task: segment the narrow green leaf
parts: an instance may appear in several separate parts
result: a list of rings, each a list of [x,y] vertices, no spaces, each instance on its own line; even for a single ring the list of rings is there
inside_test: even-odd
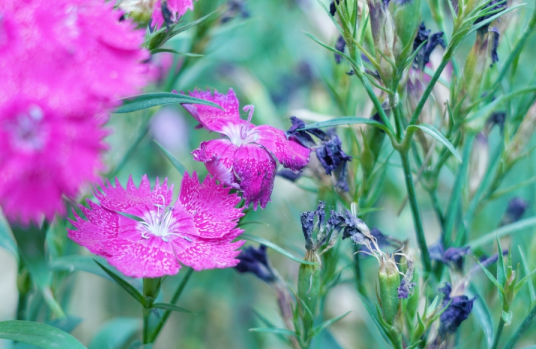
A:
[[[470,296],[476,296],[475,302],[473,303],[473,307],[474,317],[477,321],[482,329],[486,338],[488,348],[491,348],[494,340],[494,333],[493,322],[491,314],[489,308],[484,300],[479,294],[472,283],[470,286]]]
[[[365,297],[360,294],[358,294],[358,296],[362,302],[366,309],[370,317],[376,326],[376,327],[385,341],[390,344],[390,340],[389,337],[382,324],[383,319],[382,319],[378,315],[376,311]]]
[[[102,325],[97,333],[91,341],[88,347],[90,349],[120,349],[124,347],[127,342],[137,331],[141,329],[142,324],[139,318],[118,317],[108,321]]]
[[[136,340],[130,345],[129,349],[153,349],[153,343],[147,344],[143,344],[140,340]]]
[[[463,162],[462,161],[461,157],[458,152],[448,139],[447,139],[434,127],[428,124],[420,124],[408,126],[408,130],[417,128],[433,137],[447,148],[456,158],[459,162]]]
[[[526,258],[521,248],[521,246],[518,246],[523,267],[525,275],[527,276],[530,274],[528,265],[526,259]],[[531,303],[534,303],[536,299],[536,293],[534,287],[533,282],[529,280],[528,286],[531,297]]]
[[[48,267],[45,249],[45,244],[46,232],[49,227],[45,225],[40,228],[33,226],[31,226],[24,228],[12,226],[13,233],[19,247],[19,252],[34,281],[39,289],[42,290],[49,288],[52,275]]]
[[[503,287],[497,280],[480,262],[481,261],[476,260],[479,265],[486,275],[490,280],[498,289],[503,295],[505,291]]]
[[[158,48],[151,51],[151,55],[152,54],[167,52],[165,53],[171,53],[183,56],[197,58],[203,57],[205,56],[201,54],[189,53],[185,53],[177,51],[172,49],[166,48]]]
[[[145,307],[145,299],[143,295],[133,286],[125,280],[124,281],[123,277],[113,271],[102,264],[95,260],[95,261],[110,277],[124,289],[135,299],[141,304]]]
[[[71,256],[66,256],[55,259],[50,262],[51,269],[56,270],[60,270],[72,272],[77,271],[83,271],[91,273],[108,279],[113,280],[110,276],[99,267],[95,262],[97,260],[102,264],[107,265],[108,268],[111,268],[103,258],[99,257],[90,256],[70,255]]]
[[[314,265],[318,265],[318,263],[310,262],[304,260],[297,257],[296,257],[287,251],[277,245],[266,239],[253,235],[245,233],[241,235],[240,236],[240,237],[249,241],[251,241],[263,244],[272,249],[293,260],[302,264]]]
[[[499,238],[497,236],[496,240],[498,251],[497,273],[497,281],[502,285],[506,285],[506,270],[505,266],[503,253],[502,246],[501,246]]]
[[[10,227],[1,210],[0,211],[0,247],[4,248],[9,252],[18,260],[19,258],[17,245],[12,233]]]
[[[309,338],[311,338],[317,335],[323,331],[325,329],[341,319],[348,315],[351,311],[349,311],[337,317],[328,320],[323,322],[322,324],[312,329],[311,334],[310,332]]]
[[[212,106],[221,109],[219,105],[212,102],[178,93],[160,92],[156,93],[151,93],[143,95],[133,96],[122,100],[124,104],[113,112],[118,113],[126,113],[140,110],[162,105],[173,104],[199,104]]]
[[[163,303],[154,303],[152,304],[152,308],[154,308],[168,310],[193,314],[195,314],[191,311],[186,309],[170,303],[165,303],[161,302]]]
[[[204,21],[218,11],[219,10],[216,10],[196,20],[178,28],[173,28],[172,35],[173,36],[174,36],[189,29],[194,26]]]
[[[343,125],[362,124],[366,124],[374,126],[380,128],[385,131],[388,129],[381,123],[377,121],[370,119],[362,117],[339,117],[337,118],[321,122],[314,123],[306,125],[305,127],[299,130],[305,130],[315,128],[322,128]]]
[[[77,349],[87,349],[76,338],[65,332],[52,326],[29,321],[13,320],[15,321],[8,321],[0,322],[0,338],[26,343],[45,349],[58,349],[62,348]]]
[[[280,334],[284,335],[297,337],[297,335],[296,333],[286,329],[278,328],[252,328],[248,330],[251,332],[263,332],[276,334]]]
[[[533,177],[528,180],[522,182],[518,184],[511,186],[500,191],[495,192],[494,194],[489,197],[489,201],[490,200],[496,199],[504,195],[521,188],[525,186],[533,183],[536,182],[536,177]]]
[[[154,141],[168,159],[172,164],[177,171],[178,171],[183,177],[186,171],[187,171],[184,165],[183,165],[167,150],[160,144],[156,141]]]
[[[536,225],[536,217],[532,217],[513,223],[504,226],[491,232],[490,232],[483,236],[474,240],[468,244],[472,249],[484,245],[493,241],[497,237],[501,237],[509,235]]]

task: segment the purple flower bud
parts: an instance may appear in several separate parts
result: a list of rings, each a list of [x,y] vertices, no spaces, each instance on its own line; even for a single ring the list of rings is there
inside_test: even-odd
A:
[[[258,249],[253,248],[255,247],[250,246],[242,250],[240,254],[236,257],[240,262],[235,267],[236,270],[241,273],[245,273],[249,272],[254,274],[260,279],[268,283],[274,281],[276,277],[271,268],[268,261],[266,251],[266,246],[261,244]]]
[[[513,223],[521,219],[523,215],[528,207],[528,203],[524,200],[518,197],[514,197],[509,201],[507,209],[502,219],[501,224],[502,225]]]
[[[335,3],[335,1],[332,1],[330,5],[330,9],[329,9],[331,17],[335,15],[337,11]],[[340,0],[336,0],[337,5],[339,4]]]
[[[335,47],[338,51],[344,53],[345,47],[346,47],[346,43],[342,35],[338,38],[336,45],[335,46]],[[337,64],[340,64],[342,60],[342,56],[338,54],[335,54],[335,60]]]
[[[444,48],[446,47],[445,43],[442,37],[444,32],[438,32],[431,35],[431,30],[427,30],[423,21],[419,27],[419,28],[413,44],[413,51],[417,50],[425,41],[426,43],[420,50],[420,51],[416,56],[414,62],[414,67],[417,69],[423,70],[425,65],[429,63],[431,54],[438,45]]]
[[[440,317],[440,323],[439,332],[441,337],[454,333],[463,321],[467,319],[472,310],[474,301],[477,298],[469,299],[466,295],[450,297],[450,294],[452,289],[450,284],[446,283],[444,287],[439,289],[439,291],[445,294],[442,303],[444,307],[450,302],[446,311],[443,312]]]
[[[306,243],[306,246],[305,244],[307,250],[311,250],[313,247],[313,240],[314,220],[315,212],[313,211],[307,211],[300,214],[301,223],[302,229]]]
[[[489,31],[489,35],[490,35],[492,39],[491,58],[492,63],[491,61],[490,67],[492,67],[495,63],[499,61],[498,53],[497,51],[499,43],[500,34],[498,29],[496,27],[492,27]]]

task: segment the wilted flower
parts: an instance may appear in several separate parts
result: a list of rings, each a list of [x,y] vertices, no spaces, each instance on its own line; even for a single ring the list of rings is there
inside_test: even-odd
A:
[[[169,24],[177,22],[188,10],[193,10],[194,8],[193,0],[157,0],[154,3],[151,25],[156,28],[160,28],[164,23]]]
[[[476,297],[471,299],[464,295],[451,297],[452,286],[447,282],[444,287],[438,290],[445,294],[442,303],[445,308],[449,303],[447,310],[442,313],[440,317],[439,335],[444,338],[444,337],[455,332],[462,322],[467,319],[472,309]]]
[[[514,197],[509,201],[508,206],[505,212],[501,221],[501,226],[519,221],[525,212],[528,207],[528,202],[518,197]]]
[[[347,179],[347,163],[353,159],[342,150],[342,144],[338,136],[334,134],[331,139],[323,143],[318,147],[315,150],[317,157],[328,175],[337,170],[338,174],[337,187],[338,187],[345,191],[349,190]]]
[[[429,251],[430,257],[435,260],[445,263],[447,265],[455,267],[460,271],[464,270],[463,269],[464,258],[470,251],[470,247],[459,247],[461,248],[454,247],[450,247],[445,251],[443,245],[440,240],[435,244],[429,247]]]
[[[500,34],[497,28],[495,27],[491,27],[488,34],[492,36],[491,59],[491,63],[490,67],[492,67],[494,63],[495,63],[499,61],[498,52],[497,53],[499,42]]]
[[[413,50],[416,51],[422,44],[426,42],[416,55],[414,61],[414,66],[416,69],[423,70],[426,65],[430,62],[430,56],[432,52],[437,46],[446,47],[443,37],[443,32],[438,32],[431,34],[431,30],[427,30],[423,21],[419,26],[417,34],[414,40],[413,46]]]
[[[130,177],[125,190],[116,179],[115,189],[110,183],[95,193],[100,205],[88,200],[89,209],[83,206],[79,207],[88,220],[84,220],[75,213],[75,220],[70,221],[77,230],[69,230],[68,236],[77,243],[88,248],[91,252],[106,258],[109,263],[126,275],[134,277],[154,278],[178,273],[181,263],[197,270],[232,267],[240,262],[235,257],[239,254],[237,250],[245,241],[231,242],[244,231],[236,227],[237,221],[243,214],[236,206],[241,199],[235,194],[229,194],[229,189],[217,184],[213,178],[207,178],[201,185],[195,172],[191,176],[186,173],[181,185],[180,195],[172,206],[172,186],[168,188],[167,179],[161,186],[157,180],[153,191],[145,175],[137,189]]]
[[[252,247],[248,247],[244,248],[237,258],[240,262],[234,268],[241,273],[250,272],[256,275],[260,279],[268,283],[275,281],[276,277],[268,262],[266,251],[266,246],[261,244],[258,249]]]
[[[398,298],[401,299],[407,299],[411,293],[413,289],[414,286],[416,286],[416,283],[412,282],[413,280],[413,275],[415,266],[413,261],[409,259],[407,259],[407,268],[406,272],[404,276],[400,282],[400,285],[397,290],[398,292]]]
[[[207,100],[220,105],[223,110],[211,106],[191,104],[183,104],[184,108],[206,129],[226,135],[229,139],[221,139],[202,142],[200,147],[193,152],[194,160],[204,162],[210,174],[223,183],[243,192],[247,207],[251,202],[256,211],[258,203],[264,209],[269,201],[273,187],[276,171],[276,159],[285,167],[298,172],[308,163],[310,150],[292,139],[288,139],[283,131],[277,129],[267,125],[255,126],[251,123],[254,107],[245,105],[244,110],[249,112],[248,121],[240,119],[239,101],[231,88],[226,96],[215,91],[213,95],[210,90],[205,92],[196,90],[190,93],[191,96]]]
[[[343,36],[341,35],[340,35],[336,43],[335,47],[339,52],[344,53],[344,52],[346,45],[346,41],[345,41]],[[342,56],[338,54],[335,53],[335,60],[337,64],[340,64],[342,60]]]

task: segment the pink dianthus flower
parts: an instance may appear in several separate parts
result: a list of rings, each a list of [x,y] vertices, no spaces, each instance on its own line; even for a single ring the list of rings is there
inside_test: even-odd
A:
[[[253,114],[254,107],[250,105],[243,107],[244,111],[249,111],[249,117],[247,121],[240,118],[239,102],[234,92],[231,88],[226,96],[215,91],[213,95],[209,89],[205,92],[196,90],[190,93],[191,96],[213,102],[221,106],[223,110],[211,106],[191,104],[183,104],[184,108],[204,127],[211,131],[226,135],[229,139],[219,139],[201,143],[201,146],[192,153],[196,161],[204,162],[208,172],[221,182],[234,188],[242,191],[247,207],[251,202],[256,210],[259,203],[262,208],[266,207],[273,189],[276,171],[276,159],[285,167],[297,172],[307,165],[309,158],[310,150],[292,139],[288,139],[283,131],[267,125],[255,126],[250,122]]]
[[[176,274],[181,266],[180,262],[197,270],[232,267],[240,262],[235,258],[240,252],[236,251],[245,241],[231,242],[244,231],[236,227],[237,221],[243,214],[241,208],[235,208],[241,199],[235,194],[229,194],[229,189],[217,184],[215,180],[208,176],[201,185],[195,172],[190,176],[186,173],[181,184],[181,191],[174,205],[172,205],[172,196],[173,186],[168,187],[166,179],[161,186],[157,178],[153,191],[146,176],[143,177],[138,189],[130,177],[125,190],[117,180],[115,189],[110,183],[99,192],[94,193],[101,205],[88,201],[90,208],[80,207],[87,219],[83,220],[75,213],[76,220],[70,221],[77,230],[69,230],[68,236],[77,243],[88,248],[91,252],[106,258],[108,262],[127,276],[152,278]],[[120,213],[124,213],[137,217],[137,221]]]
[[[151,25],[157,28],[159,28],[164,24],[165,20],[163,16],[162,9],[163,2],[167,6],[167,10],[169,10],[171,16],[170,19],[171,22],[176,22],[189,10],[194,10],[193,0],[157,0],[154,6]]]

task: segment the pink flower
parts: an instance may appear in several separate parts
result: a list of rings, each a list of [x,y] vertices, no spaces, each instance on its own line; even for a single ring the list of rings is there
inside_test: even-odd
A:
[[[162,9],[163,2],[170,12],[171,16],[170,18],[171,22],[176,22],[186,13],[188,9],[192,10],[194,9],[193,0],[157,0],[154,6],[151,25],[157,28],[159,28],[164,24],[165,20],[163,16]]]
[[[104,169],[99,154],[106,148],[102,141],[107,132],[102,129],[103,118],[70,118],[44,104],[27,99],[19,98],[8,105],[0,105],[0,204],[9,220],[19,220],[25,224],[31,221],[39,222],[45,217],[51,221],[55,213],[64,213],[65,209],[62,200],[62,196],[75,197],[82,183],[98,180],[97,171]]]
[[[180,194],[174,205],[171,205],[173,187],[168,187],[166,179],[161,186],[157,180],[152,192],[147,176],[143,176],[140,186],[137,189],[130,177],[125,190],[117,180],[115,189],[110,183],[99,192],[94,193],[101,205],[88,201],[90,209],[80,206],[88,221],[84,220],[75,214],[76,220],[71,222],[77,230],[69,230],[68,236],[77,243],[88,248],[91,252],[106,258],[109,263],[126,275],[134,277],[148,277],[152,278],[176,274],[181,266],[180,262],[197,270],[232,267],[240,262],[235,258],[240,252],[236,251],[245,241],[231,242],[244,231],[236,227],[237,221],[243,214],[236,206],[241,199],[235,194],[229,194],[229,189],[217,184],[213,178],[207,178],[201,185],[194,171],[192,178],[186,173],[181,185]],[[119,213],[125,213],[139,218],[136,220]]]
[[[211,101],[221,106],[223,110],[211,106],[188,104],[183,105],[201,125],[209,130],[226,135],[229,139],[221,139],[202,142],[200,147],[192,153],[196,161],[204,162],[209,173],[221,182],[242,191],[247,206],[252,202],[255,211],[259,202],[263,209],[269,201],[274,182],[276,170],[276,159],[285,167],[297,172],[301,170],[309,161],[310,150],[292,139],[288,139],[283,131],[277,129],[267,125],[255,126],[251,124],[254,107],[250,105],[243,107],[244,111],[250,111],[248,121],[240,119],[239,101],[231,88],[227,95],[221,94],[216,91],[212,94],[209,89],[205,92],[196,90],[190,93],[191,96]]]
[[[100,156],[105,147],[102,141],[107,132],[101,129],[111,109],[120,103],[119,99],[138,93],[150,77],[147,64],[143,63],[150,55],[141,48],[144,38],[144,30],[136,30],[130,21],[119,22],[121,12],[113,10],[113,3],[100,0],[2,0],[0,4],[0,205],[10,220],[19,220],[24,223],[41,221],[45,217],[51,220],[56,213],[65,213],[62,197],[75,198],[84,184],[96,181],[98,172],[104,169]]]
[[[61,109],[66,114],[73,113],[90,116],[117,106],[120,99],[138,93],[150,78],[148,64],[141,63],[149,58],[149,52],[141,49],[144,39],[144,30],[135,30],[134,24],[130,20],[118,21],[122,13],[113,9],[113,3],[102,0],[56,0],[52,2],[45,0],[1,0],[0,5],[0,100],[0,105],[14,99],[21,93],[31,95],[36,101],[45,100],[52,109]]]

